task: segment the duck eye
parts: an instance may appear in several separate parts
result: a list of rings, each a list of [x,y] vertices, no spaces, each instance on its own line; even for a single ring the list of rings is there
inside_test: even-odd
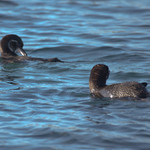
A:
[[[15,40],[11,40],[8,44],[8,46],[11,51],[15,51],[18,47],[18,42]]]

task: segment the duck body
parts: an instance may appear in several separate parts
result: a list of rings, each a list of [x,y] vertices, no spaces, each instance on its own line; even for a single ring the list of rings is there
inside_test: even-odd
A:
[[[16,57],[12,56],[3,56],[2,59],[3,61],[12,63],[15,62],[19,62],[30,61],[34,61],[49,62],[64,62],[62,61],[57,58],[52,58],[48,59],[42,58],[31,57],[25,56],[14,56]]]
[[[28,57],[26,52],[23,49],[23,43],[22,39],[18,36],[14,34],[10,34],[5,36],[4,36],[1,41],[0,44],[0,48],[1,56],[4,60],[9,62],[18,61],[24,61],[26,60],[31,61],[35,61],[52,62],[63,62],[57,58],[46,59],[42,58],[30,57]],[[23,56],[18,56],[17,53],[18,52]]]
[[[132,81],[133,82],[127,82],[115,84],[109,85],[107,85],[103,87],[95,89],[91,89],[91,94],[95,95],[93,96],[102,97],[119,98],[125,97],[146,98],[148,96],[148,92],[143,84],[141,83],[136,82]]]
[[[147,84],[148,83],[142,82],[144,83],[139,83],[134,81],[130,82],[119,83],[110,85],[106,85],[106,81],[108,78],[109,74],[109,70],[108,66],[101,64],[97,64],[99,65],[96,65],[92,68],[90,76],[89,85],[91,94],[96,97],[102,97],[119,98],[128,97],[141,98],[145,98],[149,96],[149,93],[146,88]]]

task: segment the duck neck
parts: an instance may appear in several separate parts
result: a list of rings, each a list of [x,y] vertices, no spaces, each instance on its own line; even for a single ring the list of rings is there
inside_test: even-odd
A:
[[[10,48],[0,48],[1,54],[2,57],[13,56],[19,56],[13,52],[8,49]]]
[[[18,56],[18,55],[12,52],[13,53],[10,52],[8,53],[1,53],[2,58],[3,57],[14,56]]]
[[[98,89],[103,87],[106,86],[106,76],[102,74],[100,75],[96,73],[90,75],[89,84],[90,90],[94,89]]]
[[[11,51],[8,46],[8,43],[6,43],[3,41],[1,41],[0,44],[0,49],[1,55],[2,57],[13,56],[18,56],[18,55]],[[3,44],[3,42],[4,42],[4,43]]]

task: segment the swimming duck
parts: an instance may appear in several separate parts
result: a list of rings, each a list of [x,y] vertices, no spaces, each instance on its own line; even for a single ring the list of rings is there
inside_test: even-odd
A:
[[[54,62],[63,62],[57,58],[47,59],[42,58],[28,57],[26,52],[23,49],[23,43],[22,39],[18,36],[13,34],[10,34],[5,36],[1,39],[0,46],[0,50],[2,58],[4,58],[6,60],[11,60],[9,59],[19,61],[24,60],[39,61]],[[15,53],[19,52],[22,56],[19,56]]]
[[[91,94],[96,97],[101,97],[118,98],[128,97],[141,98],[145,98],[149,96],[149,94],[146,88],[147,84],[146,82],[140,83],[132,81],[133,82],[127,82],[114,84],[110,85],[106,85],[106,80],[107,80],[109,76],[109,71],[110,73],[108,66],[103,64],[98,64],[94,66],[91,71],[89,81],[89,86]]]

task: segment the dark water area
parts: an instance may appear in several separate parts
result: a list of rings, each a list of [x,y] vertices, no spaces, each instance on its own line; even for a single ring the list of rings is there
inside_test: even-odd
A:
[[[79,149],[92,150],[148,150],[150,147],[150,98],[142,99],[143,100],[94,98],[90,96],[88,83],[90,71],[93,66],[99,63],[109,65],[111,73],[107,84],[129,81],[148,82],[148,90],[150,90],[150,0],[138,0],[134,1],[128,0],[62,0],[58,1],[50,0],[28,0],[0,0],[0,38],[8,34],[16,34],[20,36],[24,43],[24,48],[29,56],[45,58],[50,58],[57,57],[66,63],[34,62],[21,62],[7,63],[0,59],[0,150],[63,150],[75,150]]]

